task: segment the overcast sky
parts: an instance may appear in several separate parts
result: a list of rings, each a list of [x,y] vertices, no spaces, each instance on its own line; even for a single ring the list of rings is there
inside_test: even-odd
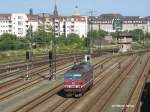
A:
[[[60,15],[72,15],[72,13],[76,5],[78,5],[79,8],[82,15],[89,15],[88,12],[89,11],[93,9],[93,10],[97,11],[96,15],[99,15],[103,13],[119,13],[126,16],[137,16],[135,15],[142,16],[150,16],[150,0],[56,0],[57,5],[58,7],[58,11]],[[22,13],[28,13],[28,9],[33,8],[34,13],[43,13],[41,12],[51,13],[53,12],[55,0],[0,0],[0,13],[13,13],[17,12]]]

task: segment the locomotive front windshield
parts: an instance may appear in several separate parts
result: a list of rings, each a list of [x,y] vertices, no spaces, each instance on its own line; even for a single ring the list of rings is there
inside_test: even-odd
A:
[[[64,78],[67,79],[76,80],[81,79],[81,74],[74,74],[68,73],[70,74],[65,74]]]

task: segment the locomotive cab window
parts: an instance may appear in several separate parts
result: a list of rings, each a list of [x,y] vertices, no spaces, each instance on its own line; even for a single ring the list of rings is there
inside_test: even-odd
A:
[[[64,78],[67,79],[72,79],[70,80],[75,79],[81,79],[81,74],[65,74]]]

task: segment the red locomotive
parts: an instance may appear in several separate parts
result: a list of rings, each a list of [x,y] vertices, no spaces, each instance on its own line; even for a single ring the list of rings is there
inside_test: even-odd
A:
[[[85,92],[86,91],[92,87],[93,85],[93,68],[91,64],[87,62],[83,62],[77,65],[75,65],[69,70],[64,74],[64,90],[66,94],[65,94],[67,97],[72,96],[78,97],[82,96]]]

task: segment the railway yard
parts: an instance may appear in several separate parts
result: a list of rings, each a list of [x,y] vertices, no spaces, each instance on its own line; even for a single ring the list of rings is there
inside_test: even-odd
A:
[[[149,112],[148,110],[150,109],[148,104],[150,101],[150,84],[150,79],[149,75],[150,71],[150,52],[142,52],[138,53],[132,53],[124,55],[116,55],[114,56],[105,54],[100,57],[96,55],[92,55],[92,64],[94,68],[94,83],[92,88],[86,92],[83,96],[79,98],[71,97],[66,97],[63,90],[64,86],[63,84],[64,78],[63,74],[74,65],[74,56],[78,64],[83,60],[84,56],[83,54],[73,55],[61,55],[57,56],[56,63],[56,79],[52,80],[48,80],[49,69],[49,65],[47,57],[42,58],[38,58],[31,62],[22,62],[14,64],[8,65],[0,65],[0,112]],[[26,80],[26,76],[28,73],[28,80]]]

